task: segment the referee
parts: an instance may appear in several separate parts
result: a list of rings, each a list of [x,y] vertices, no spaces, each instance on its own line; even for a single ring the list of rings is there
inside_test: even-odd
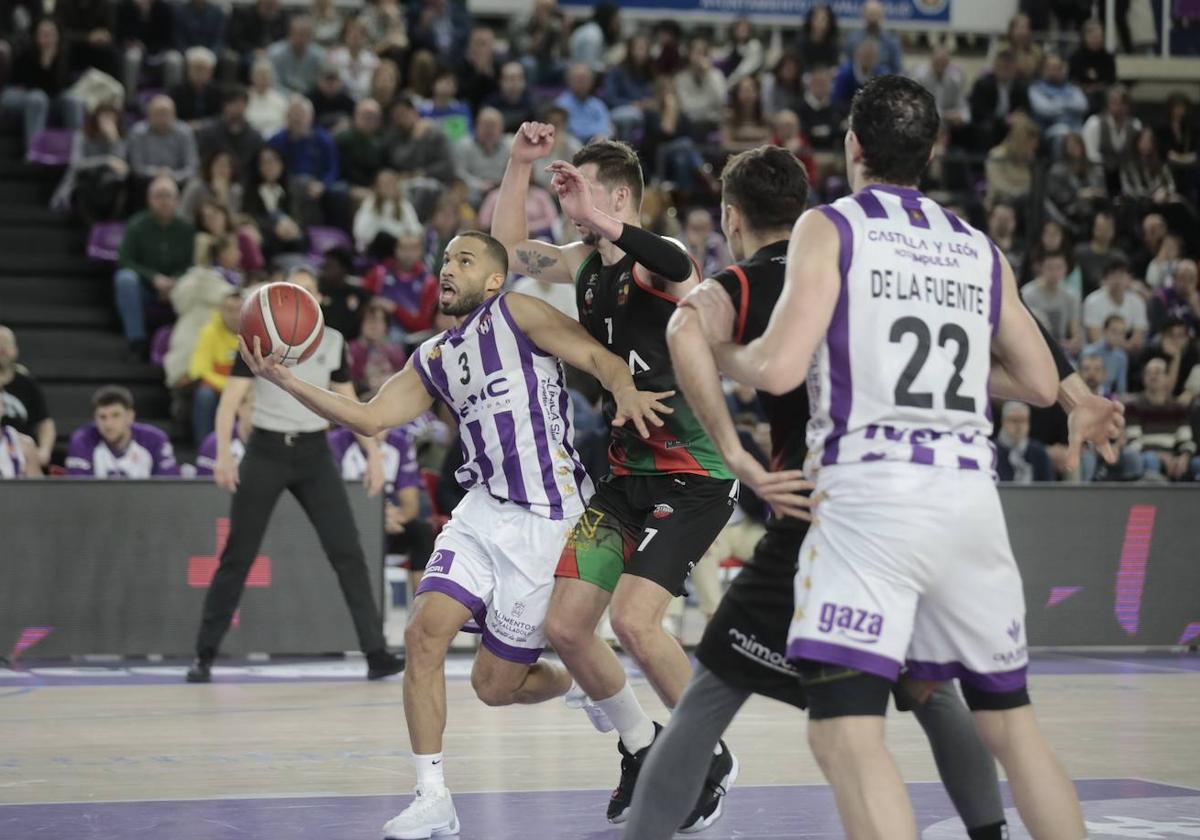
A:
[[[404,659],[386,651],[381,618],[373,595],[364,556],[341,476],[325,439],[329,423],[270,382],[254,378],[243,360],[238,358],[222,395],[216,418],[217,454],[214,476],[217,485],[233,492],[228,539],[206,598],[196,645],[196,659],[186,675],[188,683],[210,682],[212,664],[235,611],[278,498],[285,489],[291,492],[306,512],[335,571],[368,664],[367,679],[380,679],[403,671]],[[355,397],[347,366],[344,337],[335,330],[326,327],[322,341],[314,355],[293,369],[301,379]],[[240,468],[229,449],[237,409],[253,388],[252,432]],[[382,455],[374,438],[358,438],[369,461],[364,481],[370,495],[378,494],[384,483]],[[295,269],[287,279],[318,297],[317,279],[310,269]]]

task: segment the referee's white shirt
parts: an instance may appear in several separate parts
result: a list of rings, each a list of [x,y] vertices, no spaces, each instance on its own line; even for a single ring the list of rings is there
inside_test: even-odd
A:
[[[254,403],[252,413],[252,425],[256,428],[279,433],[305,433],[326,431],[330,425],[328,420],[313,412],[281,388],[261,378],[255,377],[253,387]],[[326,325],[322,341],[313,355],[291,369],[301,380],[326,389],[331,383],[351,381],[344,337],[338,332]],[[252,371],[239,356],[231,373],[232,376],[253,377]]]

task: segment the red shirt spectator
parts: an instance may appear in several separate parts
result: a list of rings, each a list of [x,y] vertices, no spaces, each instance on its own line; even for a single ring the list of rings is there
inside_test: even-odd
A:
[[[378,303],[392,315],[398,325],[407,333],[417,333],[432,329],[436,313],[438,290],[436,278],[428,270],[424,261],[424,242],[420,236],[405,234],[398,239],[394,257],[371,269],[364,279],[364,288],[378,299]]]

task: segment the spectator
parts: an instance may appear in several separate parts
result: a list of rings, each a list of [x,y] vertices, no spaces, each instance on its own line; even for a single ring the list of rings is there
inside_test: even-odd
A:
[[[763,109],[769,116],[784,110],[799,111],[805,98],[805,86],[800,60],[795,54],[785,53],[776,63],[772,71],[765,74],[762,79],[762,89]]]
[[[208,159],[220,152],[230,153],[237,173],[248,172],[254,164],[257,153],[263,144],[263,139],[250,124],[246,117],[248,98],[247,90],[238,84],[226,88],[223,93],[220,116],[202,127],[196,134],[199,154],[202,159]]]
[[[352,125],[335,137],[340,172],[349,189],[352,200],[360,205],[370,195],[372,186],[378,174],[385,164],[386,151],[384,147],[382,128],[382,113],[379,103],[369,97],[356,103]]]
[[[839,53],[840,49],[837,19],[828,5],[823,3],[810,7],[802,26],[797,44],[799,59],[803,67],[814,69],[820,67],[836,67],[840,62]]]
[[[406,65],[412,51],[408,36],[406,17],[406,12],[396,0],[385,0],[385,2],[365,4],[358,16],[364,26],[367,46],[383,60],[393,61],[397,66]]]
[[[601,2],[596,5],[592,18],[579,26],[572,32],[568,41],[569,62],[573,64],[583,64],[596,73],[602,73],[607,67],[606,54],[610,46],[619,42],[621,27],[618,4],[610,2]]]
[[[179,194],[174,180],[161,175],[152,181],[148,190],[148,209],[134,216],[126,226],[120,247],[117,270],[114,277],[114,296],[126,339],[137,356],[144,356],[148,349],[146,325],[147,308],[157,301],[166,302],[177,279],[192,263],[194,243],[194,227],[177,216]]]
[[[697,139],[701,139],[717,127],[719,117],[725,105],[727,92],[725,78],[712,64],[709,43],[704,37],[694,37],[689,41],[687,67],[674,76],[674,86],[682,114],[686,116]]]
[[[245,116],[249,124],[264,138],[272,137],[282,129],[286,123],[288,99],[282,92],[275,87],[275,73],[274,66],[268,59],[260,59],[253,64],[250,75],[251,85],[248,94]]]
[[[1141,459],[1138,454],[1125,447],[1124,433],[1121,438],[1113,443],[1118,456],[1115,464],[1109,465],[1100,460],[1092,448],[1086,446],[1081,454],[1079,477],[1081,481],[1129,481],[1138,479],[1142,473]],[[1096,395],[1111,399],[1114,394],[1103,356],[1086,349],[1080,359],[1079,374],[1091,392]]]
[[[19,51],[14,61],[9,82],[0,93],[0,108],[6,111],[19,113],[23,122],[24,141],[27,147],[32,138],[45,129],[52,109],[57,113],[64,127],[73,131],[81,128],[84,121],[84,106],[68,92],[69,70],[66,50],[62,43],[58,24],[49,17],[37,22],[33,42]]]
[[[123,73],[121,79],[125,87],[126,103],[133,106],[139,89],[143,64],[161,72],[161,80],[164,87],[170,89],[180,84],[183,78],[183,56],[174,47],[174,6],[166,0],[121,0],[117,15],[116,40],[123,53]]]
[[[393,318],[398,328],[400,340],[408,344],[417,343],[430,335],[436,314],[439,293],[437,281],[425,264],[425,244],[420,236],[407,233],[398,238],[394,255],[373,268],[364,279],[364,287]]]
[[[862,7],[862,28],[851,34],[846,40],[845,59],[848,64],[863,64],[858,60],[860,44],[869,41],[875,41],[877,46],[876,57],[870,66],[878,65],[878,74],[900,74],[904,72],[902,51],[899,39],[893,34],[884,29],[885,11],[883,4],[877,0],[867,0]]]
[[[405,366],[406,355],[401,347],[388,341],[389,317],[388,309],[381,301],[373,299],[361,310],[361,322],[360,335],[348,344],[351,378],[360,397],[365,399],[377,392],[380,386]]]
[[[996,43],[996,52],[1007,50],[1011,52],[1014,58],[1018,77],[1027,84],[1037,78],[1043,62],[1043,54],[1041,46],[1034,40],[1034,34],[1029,16],[1023,13],[1018,13],[1011,20],[1005,37]]]
[[[352,283],[353,257],[348,248],[334,247],[325,252],[322,260],[318,282],[322,311],[326,325],[342,334],[348,342],[358,337],[364,310],[371,298],[370,294]]]
[[[532,84],[548,85],[560,83],[562,76],[564,51],[568,40],[564,35],[567,23],[555,0],[535,0],[530,15],[515,15],[510,19],[509,36],[510,54],[519,57],[524,69]]]
[[[230,444],[230,453],[236,463],[240,464],[245,454],[245,448],[253,429],[251,420],[254,403],[253,391],[250,391],[238,407]],[[196,476],[213,476],[216,465],[217,449],[216,435],[215,431],[208,435],[198,449],[196,460]]]
[[[54,419],[49,415],[42,388],[34,376],[23,366],[19,364],[19,349],[16,337],[10,328],[0,325],[0,427],[10,427],[18,434],[30,437],[34,443],[34,461],[43,468],[49,466],[57,433]]]
[[[239,230],[235,227],[232,214],[227,206],[211,200],[200,203],[194,218],[197,230],[195,241],[194,262],[195,266],[208,267],[217,263],[215,244],[218,239],[232,238],[237,246],[238,255],[228,262],[231,269],[246,273],[261,270],[265,264],[260,245],[260,236],[251,224]]]
[[[819,186],[818,175],[810,144],[803,134],[800,121],[796,114],[788,110],[784,110],[775,114],[772,120],[772,134],[769,141],[771,145],[775,145],[788,150],[804,165],[811,185]]]
[[[499,111],[503,117],[505,134],[515,133],[523,122],[535,120],[535,111],[532,97],[527,87],[525,69],[519,61],[510,61],[501,66],[497,91],[487,98],[485,105]]]
[[[1025,200],[1029,195],[1032,185],[1032,167],[1037,155],[1040,133],[1035,123],[1024,114],[1018,113],[1011,118],[1009,131],[1004,141],[989,152],[985,165],[987,188],[986,202],[991,205],[998,201],[1016,204]]]
[[[1042,224],[1040,235],[1031,250],[1029,263],[1039,263],[1043,256],[1049,253],[1061,253],[1067,262],[1068,270],[1062,284],[1078,301],[1082,301],[1082,273],[1072,260],[1073,246],[1063,227],[1057,221],[1047,218]],[[1017,273],[1018,283],[1023,285],[1033,279],[1033,271],[1023,271]]]
[[[484,101],[498,90],[495,35],[492,29],[484,26],[476,26],[470,33],[464,58],[458,69],[457,82],[457,89],[473,112],[478,111]]]
[[[1041,78],[1030,85],[1029,98],[1033,115],[1048,140],[1056,141],[1068,133],[1079,131],[1088,109],[1087,99],[1082,90],[1068,80],[1065,62],[1057,55],[1046,56]]]
[[[251,172],[244,198],[244,209],[256,223],[262,235],[262,248],[265,257],[269,260],[282,253],[302,252],[305,247],[304,235],[300,227],[288,213],[292,203],[284,177],[284,166],[280,153],[270,146],[264,146],[260,151],[254,168]]]
[[[1170,319],[1164,322],[1161,331],[1143,352],[1139,367],[1143,370],[1150,359],[1161,359],[1167,362],[1167,383],[1172,395],[1178,397],[1185,392],[1185,384],[1190,372],[1200,363],[1200,356],[1189,332],[1188,324],[1179,319]]]
[[[186,219],[194,218],[202,205],[207,202],[213,202],[226,209],[229,214],[236,215],[241,211],[243,189],[233,156],[229,152],[220,151],[204,160],[198,177],[192,179],[184,190],[180,202],[179,214]]]
[[[761,145],[767,141],[771,133],[771,126],[763,115],[762,102],[759,86],[756,77],[745,77],[732,87],[729,106],[724,109],[720,135],[722,151],[731,154]]]
[[[120,76],[120,59],[114,40],[116,24],[116,8],[113,0],[58,0],[50,9],[58,22],[66,45],[71,70],[78,73],[94,67],[115,78]]]
[[[1068,355],[1076,356],[1082,348],[1083,339],[1080,321],[1080,299],[1063,285],[1068,271],[1068,262],[1065,253],[1056,251],[1044,254],[1041,259],[1038,277],[1021,288],[1021,296],[1026,304]]]
[[[977,150],[988,150],[1001,141],[1006,133],[1009,118],[1014,112],[1022,111],[1028,114],[1030,110],[1027,82],[1019,76],[1016,57],[1010,49],[1002,49],[996,53],[993,59],[990,72],[982,74],[972,86],[968,102],[975,138],[974,145]]]
[[[189,363],[188,376],[195,385],[192,395],[192,429],[195,445],[199,448],[214,429],[214,421],[218,403],[238,354],[238,330],[243,296],[238,289],[229,291],[216,312],[200,332]]]
[[[1109,315],[1120,315],[1129,331],[1126,346],[1128,350],[1135,352],[1141,349],[1145,342],[1148,327],[1148,323],[1145,303],[1140,296],[1130,292],[1131,279],[1128,263],[1115,258],[1105,269],[1102,281],[1102,286],[1085,299],[1083,320],[1089,342],[1098,341]]]
[[[397,64],[384,58],[379,64],[372,76],[370,92],[370,96],[378,102],[383,113],[390,113],[391,107],[395,105],[400,94],[400,76]]]
[[[426,227],[425,238],[426,264],[432,274],[437,272],[447,245],[463,228],[457,202],[452,196],[444,196],[435,205]]]
[[[1085,348],[1080,358],[1078,372],[1085,383],[1093,394],[1107,398],[1111,398],[1117,391],[1111,386],[1110,379],[1107,373],[1104,356]]]
[[[943,125],[949,127],[953,133],[970,122],[970,112],[967,97],[966,81],[960,67],[951,63],[949,51],[944,45],[939,44],[935,46],[930,60],[919,67],[913,75],[914,79],[934,95]]]
[[[314,39],[319,46],[327,48],[334,44],[342,35],[344,24],[342,14],[337,7],[335,0],[312,0],[312,7],[309,15],[313,23]]]
[[[26,435],[20,434],[13,427],[0,425],[0,480],[39,477],[44,473],[38,462],[36,447],[32,439]]]
[[[486,108],[479,112],[474,136],[463,138],[456,146],[457,176],[466,183],[474,204],[478,204],[486,194],[499,185],[504,173],[510,155],[511,143],[503,134],[503,117],[496,109]]]
[[[209,265],[195,265],[181,276],[171,291],[170,300],[176,319],[170,335],[168,348],[163,360],[163,370],[167,387],[173,389],[188,386],[194,379],[189,374],[192,357],[202,331],[217,313],[230,294],[239,290],[244,279],[239,268],[240,250],[236,239],[230,235],[214,238],[210,245]]]
[[[660,77],[673,77],[687,66],[688,60],[681,45],[684,43],[682,27],[677,21],[669,19],[657,21],[652,31],[654,46],[651,54],[655,56],[656,75]]]
[[[567,128],[568,115],[564,109],[553,105],[544,110],[543,119],[555,128],[553,145],[545,158],[549,160],[572,160],[583,144]],[[553,175],[541,167],[533,167],[533,182],[545,190],[551,190]],[[651,112],[657,118],[662,110],[656,102],[655,110]],[[648,155],[647,160],[654,160],[654,155]],[[650,134],[648,125],[646,135]]]
[[[1157,291],[1170,285],[1173,274],[1182,252],[1182,243],[1180,238],[1173,234],[1168,234],[1162,241],[1158,251],[1147,266],[1144,275],[1145,286],[1151,291]]]
[[[1084,125],[1082,135],[1089,159],[1094,163],[1103,166],[1109,190],[1115,193],[1119,187],[1121,171],[1133,158],[1136,137],[1142,129],[1141,122],[1132,116],[1128,91],[1123,86],[1115,86],[1108,90],[1104,114],[1093,114]]]
[[[1170,320],[1179,320],[1185,324],[1193,336],[1200,335],[1200,290],[1198,292],[1197,263],[1190,259],[1181,259],[1175,266],[1171,284],[1158,288],[1150,303],[1150,313],[1151,331],[1160,333],[1164,323]]]
[[[469,106],[457,98],[457,79],[452,71],[443,70],[436,73],[433,82],[431,99],[420,106],[419,112],[422,117],[430,120],[438,126],[452,144],[469,135],[473,129],[472,112]]]
[[[163,176],[171,178],[178,185],[183,184],[196,173],[198,156],[196,140],[191,128],[187,124],[177,120],[173,101],[165,95],[158,95],[149,101],[146,119],[133,127],[127,143],[129,162],[134,178],[133,189],[137,190],[148,185],[151,180]]]
[[[302,96],[293,96],[288,104],[287,127],[268,140],[268,145],[279,153],[288,179],[288,191],[292,199],[292,214],[305,224],[318,224],[326,218],[336,218],[336,212],[331,203],[335,197],[334,187],[338,177],[338,163],[336,146],[328,132],[313,123],[314,113],[312,104]]]
[[[1172,172],[1159,153],[1155,134],[1151,128],[1144,128],[1137,135],[1133,156],[1123,166],[1120,173],[1121,193],[1128,199],[1143,207],[1162,206],[1179,201]]]
[[[450,146],[445,135],[438,126],[431,121],[421,118],[413,101],[407,97],[401,97],[391,109],[392,129],[385,143],[391,150],[390,159],[392,167],[404,177],[424,177],[447,183],[454,177],[454,165]]]
[[[86,117],[83,128],[73,134],[70,165],[51,200],[52,209],[63,210],[73,208],[83,222],[89,226],[98,221],[119,218],[123,215],[126,200],[127,178],[129,172],[126,144],[120,133],[120,116],[112,105],[102,105]]]
[[[651,59],[649,38],[644,34],[637,34],[627,42],[624,60],[605,75],[601,98],[611,110],[611,116],[618,138],[629,138],[644,122],[643,112],[653,104],[654,69]]]
[[[267,52],[274,67],[279,84],[284,88],[298,94],[305,94],[314,86],[320,68],[324,60],[324,50],[314,42],[313,20],[305,15],[298,15],[289,21],[287,39],[271,45]]]
[[[1146,365],[1143,375],[1144,392],[1127,404],[1127,434],[1130,450],[1140,453],[1146,476],[1153,476],[1162,481],[1194,480],[1200,469],[1200,459],[1195,458],[1196,446],[1188,420],[1187,408],[1173,398],[1167,363],[1163,358],[1152,358]]]
[[[174,103],[178,118],[186,122],[196,131],[202,122],[217,115],[221,110],[221,98],[217,87],[212,83],[217,60],[212,50],[202,46],[188,47],[185,57],[186,71],[186,81],[181,85],[171,90],[169,95]]]
[[[1103,330],[1098,339],[1086,346],[1084,352],[1102,358],[1107,375],[1106,388],[1111,393],[1122,394],[1129,393],[1129,383],[1128,324],[1122,316],[1114,314],[1108,316],[1103,323]]]
[[[1100,21],[1092,19],[1086,22],[1083,28],[1083,43],[1071,56],[1069,64],[1069,76],[1088,96],[1094,110],[1098,110],[1104,91],[1117,83],[1116,58],[1104,48],[1104,31]]]
[[[879,43],[873,39],[866,39],[858,42],[853,54],[853,58],[843,63],[834,80],[832,95],[833,101],[848,110],[852,99],[859,89],[871,79],[882,74],[882,66],[879,61]]]
[[[1108,192],[1102,167],[1088,159],[1084,143],[1079,134],[1071,133],[1064,136],[1059,157],[1051,166],[1047,176],[1045,208],[1048,215],[1077,236],[1088,230],[1095,215],[1101,205],[1107,202]]]
[[[462,54],[466,43],[471,24],[470,16],[464,3],[453,0],[419,0],[408,5],[408,30],[414,49],[426,49],[433,53],[443,65],[450,65],[455,57]]]
[[[1197,197],[1197,189],[1200,185],[1198,161],[1198,148],[1197,129],[1191,114],[1191,105],[1186,95],[1181,93],[1172,93],[1167,100],[1167,122],[1159,131],[1159,149],[1164,152],[1177,184],[1188,199],[1194,202]]]
[[[550,242],[558,241],[556,231],[561,224],[559,209],[554,199],[548,191],[532,181],[526,195],[526,211],[527,227],[530,239],[540,239]],[[479,229],[490,230],[499,196],[498,189],[489,191],[480,206],[477,223]],[[568,288],[572,288],[571,284],[563,284]]]
[[[312,104],[317,125],[332,134],[337,134],[349,127],[356,106],[354,100],[345,89],[340,70],[334,65],[327,63],[320,70],[316,84],[308,96]]]
[[[219,6],[211,3],[207,0],[186,0],[174,7],[174,41],[176,50],[185,54],[193,48],[201,47],[220,54],[225,50],[227,30],[227,19],[225,11]]]
[[[367,29],[363,19],[359,17],[352,17],[346,21],[341,38],[341,43],[328,53],[326,61],[338,68],[346,90],[355,101],[361,100],[370,93],[373,77],[380,63],[380,59],[369,47]]]
[[[1170,231],[1164,217],[1158,213],[1149,213],[1142,219],[1140,240],[1138,243],[1131,262],[1132,269],[1137,277],[1144,277],[1150,262],[1159,251],[1164,240]]]
[[[701,271],[702,276],[711,277],[732,263],[730,252],[723,235],[717,230],[711,213],[706,208],[696,207],[687,213],[684,231],[684,238],[688,254]]]
[[[1013,268],[1014,274],[1019,276],[1025,259],[1024,249],[1017,236],[1017,217],[1012,205],[1002,201],[998,201],[992,205],[988,215],[988,235]]]
[[[673,78],[661,77],[656,81],[654,106],[647,111],[640,152],[646,161],[653,161],[653,179],[674,183],[679,190],[688,191],[694,190],[701,168],[706,164],[691,136],[696,133],[688,118],[681,110]],[[537,182],[548,189],[552,189],[551,179],[543,175],[535,168],[534,177]],[[571,138],[577,144],[577,139]]]
[[[607,138],[613,134],[613,124],[607,107],[601,99],[594,94],[595,81],[593,71],[585,64],[577,63],[570,66],[567,72],[567,89],[555,99],[554,104],[568,113],[568,129],[576,138],[585,143],[595,138]]]
[[[726,76],[727,85],[731,87],[737,84],[741,79],[751,77],[757,78],[765,63],[765,51],[761,42],[755,35],[753,25],[749,18],[741,17],[734,22],[730,32],[729,43],[717,62]]]
[[[283,41],[289,31],[289,15],[281,6],[280,0],[257,0],[252,4],[234,4],[229,31],[229,46],[235,55],[231,57],[234,62],[250,63],[266,56],[267,47]]]
[[[137,422],[132,393],[126,388],[115,384],[99,388],[92,397],[93,421],[79,428],[72,434],[66,460],[67,473],[71,475],[101,478],[146,478],[178,475],[173,449],[166,434],[154,426]]]
[[[997,457],[996,469],[999,480],[1019,484],[1054,481],[1054,473],[1046,448],[1042,443],[1030,437],[1030,407],[1023,403],[1011,401],[1003,405],[1001,416],[1001,428],[996,439]]]
[[[1114,218],[1111,212],[1102,209],[1096,213],[1091,225],[1091,240],[1075,247],[1075,261],[1082,273],[1082,288],[1085,298],[1099,287],[1106,267],[1115,260],[1128,262],[1128,258],[1124,252],[1113,245],[1116,231]]]
[[[831,69],[821,68],[807,73],[807,88],[798,115],[815,152],[840,154],[844,132],[847,110],[833,100],[833,78]]]

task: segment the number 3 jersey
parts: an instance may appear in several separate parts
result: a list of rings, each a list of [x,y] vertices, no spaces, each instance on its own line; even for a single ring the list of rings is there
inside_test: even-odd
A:
[[[555,520],[579,517],[594,488],[573,446],[573,416],[561,362],[534,345],[516,324],[505,301],[507,294],[499,294],[480,305],[460,325],[422,342],[412,362],[430,395],[448,405],[459,418],[464,464],[455,475],[463,489],[481,488],[499,500],[512,502],[534,513]]]
[[[808,386],[813,415],[808,428],[810,472],[832,465],[879,461],[900,462],[968,470],[994,469],[991,411],[988,391],[991,340],[998,323],[1001,298],[1001,269],[998,252],[988,238],[916,190],[874,184],[857,194],[818,209],[835,225],[839,239],[840,289],[830,325],[809,372]]]

